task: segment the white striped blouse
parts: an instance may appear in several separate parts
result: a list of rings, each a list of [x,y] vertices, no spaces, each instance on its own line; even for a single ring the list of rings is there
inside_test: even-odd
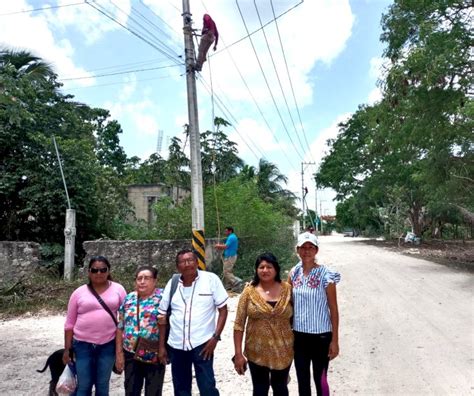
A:
[[[294,307],[293,330],[304,333],[319,334],[333,331],[330,319],[330,312],[327,299],[326,290],[329,283],[338,283],[341,277],[339,273],[330,270],[323,265],[313,268],[306,277],[303,273],[303,267],[300,261],[290,272],[290,278],[293,288],[293,301]]]

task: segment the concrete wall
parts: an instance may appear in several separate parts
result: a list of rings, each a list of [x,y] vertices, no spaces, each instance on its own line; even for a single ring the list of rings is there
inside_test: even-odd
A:
[[[0,287],[15,282],[19,279],[27,276],[35,270],[39,262],[40,254],[39,249],[40,245],[38,243],[30,242],[22,242],[0,241]]]
[[[175,272],[175,257],[177,252],[184,248],[191,248],[191,244],[190,240],[131,240],[125,241],[103,240],[98,240],[94,241],[85,241],[83,245],[86,255],[84,262],[84,267],[88,266],[89,261],[92,256],[100,255],[105,256],[109,259],[113,270],[119,270],[127,268],[135,269],[142,265],[151,265],[157,268],[159,273],[159,277],[168,277]],[[216,254],[214,247],[218,239],[206,239],[206,264],[208,269],[215,272],[221,270],[220,255]]]

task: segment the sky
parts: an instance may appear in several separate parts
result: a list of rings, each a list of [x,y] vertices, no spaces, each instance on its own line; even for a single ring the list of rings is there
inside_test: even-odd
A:
[[[381,75],[383,44],[379,41],[381,17],[392,2],[384,0],[189,0],[195,30],[200,33],[203,13],[209,13],[215,21],[220,35],[217,51],[209,51],[209,57],[197,79],[200,132],[212,129],[213,115],[224,118],[233,125],[224,129],[230,140],[238,144],[239,156],[249,165],[257,166],[260,158],[273,162],[289,180],[287,187],[301,198],[303,186],[308,188],[306,202],[309,209],[315,209],[316,201],[314,174],[328,149],[326,141],[337,136],[339,123],[347,119],[360,105],[374,103],[382,97],[376,83]],[[92,1],[68,0],[50,1],[2,0],[0,4],[0,46],[9,48],[26,49],[50,62],[63,85],[62,92],[73,95],[77,101],[109,110],[112,118],[118,120],[123,130],[120,141],[128,156],[137,156],[144,160],[157,151],[166,159],[169,139],[175,135],[184,140],[183,127],[187,122],[186,77],[184,67],[184,44],[182,30],[182,2],[178,0],[102,0]],[[317,213],[335,214],[334,191],[326,189],[317,191]]]

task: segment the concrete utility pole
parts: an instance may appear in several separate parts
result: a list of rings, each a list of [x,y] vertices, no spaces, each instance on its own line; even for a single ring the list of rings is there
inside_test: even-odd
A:
[[[305,198],[307,191],[307,190],[304,185],[304,176],[305,166],[311,165],[315,165],[315,162],[302,162],[301,165],[301,171],[302,191],[302,205],[303,225],[303,231],[306,231],[305,210]],[[315,213],[317,209],[318,208],[316,208]]]
[[[186,80],[187,84],[188,111],[189,125],[190,149],[191,175],[192,222],[192,230],[193,236],[192,243],[198,257],[198,264],[200,269],[205,269],[205,248],[204,225],[204,212],[201,159],[200,148],[200,139],[196,88],[195,71],[194,67],[195,63],[195,55],[193,38],[192,21],[189,4],[189,0],[183,0],[183,27],[185,51]]]
[[[64,279],[68,281],[72,281],[73,277],[73,272],[75,260],[75,251],[76,221],[76,212],[71,206],[66,183],[63,170],[60,156],[56,141],[53,134],[53,141],[63,182],[65,190],[68,205],[68,209],[66,211],[66,217],[64,233],[65,237],[64,264]]]
[[[318,201],[317,199],[318,191],[316,179],[315,177],[315,216],[316,216],[315,220],[316,224],[315,229],[315,234],[318,235],[318,226],[317,222],[318,212],[317,210],[318,206]]]

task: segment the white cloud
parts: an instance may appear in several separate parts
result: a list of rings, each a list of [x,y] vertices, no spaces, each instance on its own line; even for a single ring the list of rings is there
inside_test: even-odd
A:
[[[126,119],[130,125],[133,125],[133,130],[128,129],[127,133],[132,133],[135,137],[146,136],[156,136],[159,128],[159,124],[158,120],[159,116],[159,107],[155,105],[150,99],[145,99],[138,102],[128,102],[124,103],[120,102],[108,102],[104,103],[103,108],[109,109],[111,114],[112,119],[116,119],[122,124],[122,120]]]
[[[1,45],[6,48],[19,49],[25,49],[42,58],[51,64],[60,77],[65,75],[76,76],[84,76],[89,74],[82,67],[75,65],[73,60],[74,52],[74,47],[68,39],[64,38],[56,40],[50,27],[48,21],[47,14],[43,13],[28,14],[27,12],[20,14],[14,14],[2,19],[0,26]],[[0,13],[14,12],[20,10],[26,10],[31,8],[25,1],[20,0],[13,2],[0,2]],[[92,79],[88,80],[78,80],[75,84],[84,86],[92,84],[95,80]]]
[[[281,144],[276,141],[273,134],[267,127],[260,124],[255,119],[245,118],[240,120],[236,126],[236,130],[231,127],[227,128],[228,137],[232,141],[237,143],[239,148],[239,155],[247,162],[255,163],[255,154],[259,157],[262,156],[256,148],[259,147],[263,150],[264,155],[269,152],[283,150],[287,148],[285,144]]]
[[[380,88],[376,87],[371,91],[370,92],[368,96],[367,101],[369,105],[372,105],[380,101],[383,97],[382,90],[381,92]]]
[[[123,79],[126,83],[122,88],[119,94],[118,95],[118,99],[120,102],[124,102],[128,100],[136,90],[137,86],[137,78],[135,73],[133,73],[128,75]]]
[[[82,35],[87,45],[91,45],[100,39],[105,33],[122,28],[115,22],[105,16],[100,11],[104,12],[110,15],[120,23],[126,26],[131,9],[131,0],[114,0],[114,3],[101,0],[73,6],[64,7],[53,10],[46,13],[50,25],[63,31],[72,26]],[[58,5],[72,4],[69,0],[59,0]]]

